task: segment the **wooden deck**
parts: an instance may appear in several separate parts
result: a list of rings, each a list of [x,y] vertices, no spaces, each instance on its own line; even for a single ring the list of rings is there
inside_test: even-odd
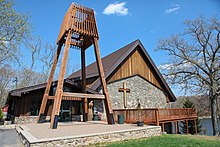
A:
[[[175,126],[176,133],[179,132],[178,127],[177,125],[178,121],[184,121],[188,122],[188,120],[194,120],[194,124],[196,125],[197,113],[195,109],[189,108],[150,108],[146,109],[117,109],[113,110],[114,116],[115,121],[118,122],[118,115],[124,115],[124,119],[125,123],[135,123],[139,120],[143,120],[145,124],[154,124],[158,126],[161,124],[162,128],[162,131],[164,131],[164,123],[173,122],[174,122]]]

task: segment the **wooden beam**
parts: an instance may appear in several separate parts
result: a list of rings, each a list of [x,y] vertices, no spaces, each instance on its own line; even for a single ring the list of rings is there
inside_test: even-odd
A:
[[[55,96],[48,96],[48,99],[55,99]]]
[[[157,109],[156,108],[155,113],[156,125],[159,126],[159,113]]]
[[[66,67],[68,56],[70,45],[71,38],[72,34],[70,29],[68,32],[68,34],[66,40],[65,45],[62,61],[60,69],[60,71],[57,87],[55,95],[54,104],[52,113],[51,118],[50,128],[55,129],[57,128],[59,112],[60,112],[61,100],[62,102],[63,86],[64,78],[66,71]]]
[[[81,98],[85,98],[100,99],[105,99],[105,96],[100,94],[89,94],[81,93],[77,93],[63,92],[63,97],[70,97]]]
[[[41,104],[41,105],[38,118],[38,123],[40,123],[44,122],[46,117],[44,115],[45,110],[49,94],[49,93],[53,79],[55,71],[58,61],[60,53],[62,46],[62,45],[60,42],[58,45],[57,51],[55,55],[52,67],[49,78],[47,84],[44,94]]]
[[[188,124],[188,120],[184,120],[186,121],[186,134],[189,134]]]
[[[162,124],[162,132],[164,132],[164,123],[160,123]]]
[[[108,92],[107,88],[107,84],[106,84],[104,72],[102,63],[101,59],[100,54],[98,43],[98,42],[97,38],[93,37],[92,36],[92,41],[94,45],[94,50],[96,58],[97,66],[99,74],[99,76],[103,90],[103,94],[105,95],[105,100],[104,100],[106,111],[108,124],[115,124],[114,119],[112,108]]]
[[[197,119],[194,119],[194,124],[195,130],[195,134],[197,134],[197,122],[196,124]]]
[[[84,99],[89,99],[87,98],[91,99],[89,98],[94,99],[101,99],[101,100],[105,99],[105,96],[104,95],[94,94],[86,94],[86,95],[82,93],[73,93],[67,94],[65,93],[67,92],[62,92],[66,94],[64,95],[62,96],[62,100],[78,100],[76,101],[81,100],[82,101]],[[50,99],[54,100],[55,98],[55,96],[48,96],[48,99]],[[73,96],[70,95],[74,94],[73,95]],[[89,96],[91,97],[86,97]]]
[[[85,93],[86,93],[86,71],[85,56],[85,50],[82,46],[81,51],[81,65],[82,71],[81,69],[82,73],[81,72],[82,79],[82,92]],[[88,121],[88,102],[87,97],[85,97],[82,102],[83,104],[83,120],[84,122]]]
[[[66,100],[77,101],[82,101],[82,98],[70,97],[64,97],[63,95],[62,100]]]
[[[177,125],[177,121],[174,121],[175,129],[175,134],[177,134],[178,130],[177,126],[178,127]]]
[[[179,121],[177,121],[177,133],[180,133],[179,128]]]

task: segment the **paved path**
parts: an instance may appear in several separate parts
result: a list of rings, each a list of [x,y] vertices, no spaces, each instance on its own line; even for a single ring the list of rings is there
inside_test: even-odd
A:
[[[7,129],[1,130],[0,128],[0,147],[22,147],[22,145],[15,129]]]

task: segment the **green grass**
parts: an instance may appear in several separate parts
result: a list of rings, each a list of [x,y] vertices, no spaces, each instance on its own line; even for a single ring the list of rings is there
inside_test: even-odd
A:
[[[203,136],[197,135],[160,135],[162,136],[158,136],[149,138],[132,140],[121,142],[112,143],[96,145],[98,146],[117,147],[220,147],[220,137]]]

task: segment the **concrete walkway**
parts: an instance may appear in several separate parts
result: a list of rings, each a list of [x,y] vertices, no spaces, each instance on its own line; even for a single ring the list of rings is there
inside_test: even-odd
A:
[[[17,133],[15,129],[0,129],[0,147],[23,147],[23,145],[22,145]]]

